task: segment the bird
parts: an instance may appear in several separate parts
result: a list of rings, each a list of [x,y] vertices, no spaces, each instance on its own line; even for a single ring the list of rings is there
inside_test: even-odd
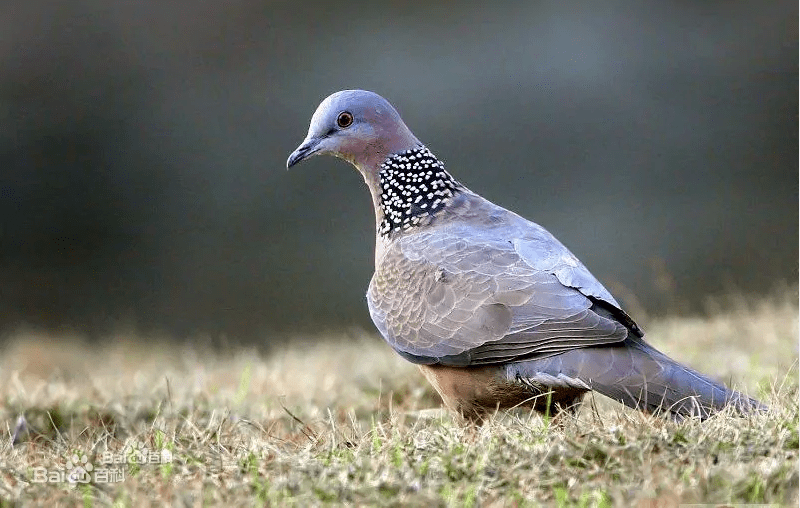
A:
[[[371,319],[386,342],[405,359],[415,364],[441,397],[445,405],[468,420],[479,422],[498,410],[523,406],[547,415],[575,412],[587,392],[594,391],[646,413],[705,419],[730,405],[739,415],[766,409],[761,403],[723,385],[668,357],[645,341],[643,331],[577,257],[544,228],[480,196],[455,179],[440,160],[408,128],[395,108],[379,94],[364,90],[342,90],[325,98],[313,114],[306,138],[287,159],[287,169],[311,157],[326,154],[348,161],[360,172],[371,194],[376,224],[375,269],[366,294]]]

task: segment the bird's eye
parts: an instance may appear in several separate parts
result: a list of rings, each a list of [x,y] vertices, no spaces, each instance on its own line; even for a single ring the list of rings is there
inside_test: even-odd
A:
[[[345,128],[350,126],[353,122],[353,115],[349,112],[345,111],[340,113],[337,119],[337,125],[341,128]]]

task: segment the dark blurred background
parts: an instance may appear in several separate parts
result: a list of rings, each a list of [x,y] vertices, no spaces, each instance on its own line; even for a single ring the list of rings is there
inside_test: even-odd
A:
[[[795,285],[798,274],[798,11],[797,2],[709,1],[434,3],[412,7],[403,2],[157,1],[95,1],[7,3],[0,18],[0,330],[39,327],[98,335],[121,329],[185,337],[203,333],[255,339],[270,331],[327,331],[355,326],[371,329],[364,294],[372,272],[374,227],[370,198],[357,172],[340,160],[317,157],[287,173],[284,160],[304,137],[311,114],[326,95],[343,88],[369,88],[394,103],[412,130],[473,190],[549,228],[626,304],[651,313],[692,312],[707,295],[733,291],[764,293],[782,280]]]

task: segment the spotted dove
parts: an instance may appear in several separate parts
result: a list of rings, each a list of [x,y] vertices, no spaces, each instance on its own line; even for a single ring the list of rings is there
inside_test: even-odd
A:
[[[587,391],[594,390],[626,405],[646,412],[705,418],[729,404],[742,413],[765,408],[761,404],[671,359],[643,341],[643,332],[608,291],[567,248],[542,227],[479,196],[454,179],[435,156],[412,133],[389,102],[373,92],[347,89],[330,95],[319,105],[311,120],[307,137],[286,161],[289,168],[313,155],[330,154],[352,163],[362,175],[372,195],[376,224],[375,271],[367,292],[369,310],[376,327],[392,348],[406,359],[417,364],[448,406],[470,419],[479,419],[499,408],[523,406],[554,414],[558,410],[575,407]]]

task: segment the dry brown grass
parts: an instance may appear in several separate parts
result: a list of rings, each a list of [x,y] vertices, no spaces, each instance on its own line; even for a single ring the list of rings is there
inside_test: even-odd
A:
[[[221,352],[190,345],[176,346],[152,339],[144,343],[117,336],[91,348],[79,339],[20,334],[7,344],[0,360],[0,418],[5,436],[0,443],[0,499],[4,504],[83,505],[318,505],[323,504],[481,506],[525,505],[586,506],[676,505],[681,503],[754,503],[797,504],[798,474],[798,320],[797,293],[794,289],[766,299],[735,299],[720,303],[707,318],[666,318],[647,325],[648,339],[668,353],[771,404],[771,413],[741,419],[723,413],[705,422],[671,422],[624,409],[600,397],[589,398],[576,419],[551,420],[522,412],[500,414],[477,429],[438,411],[439,400],[418,372],[371,335],[297,339],[269,355],[240,347]],[[123,481],[37,482],[37,474],[63,471],[73,453],[100,470],[122,469]],[[171,462],[141,464],[131,449],[169,450]],[[123,464],[103,465],[108,454],[125,459]]]

